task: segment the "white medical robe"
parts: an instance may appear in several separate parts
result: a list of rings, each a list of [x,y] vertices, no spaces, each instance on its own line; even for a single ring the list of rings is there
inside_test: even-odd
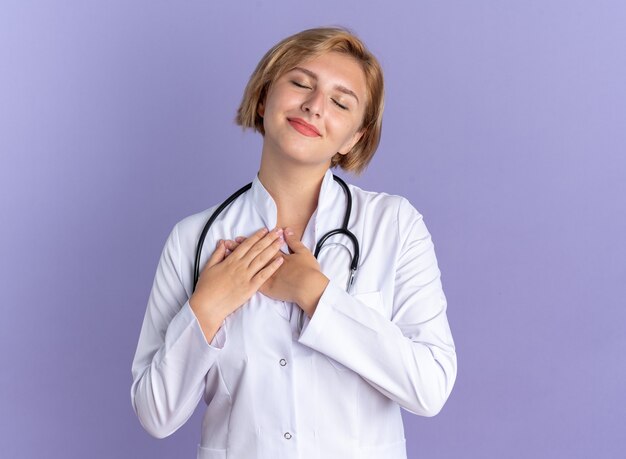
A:
[[[184,424],[202,399],[206,405],[197,458],[206,459],[399,459],[407,457],[400,408],[425,417],[438,414],[449,395],[456,377],[456,353],[446,314],[447,304],[430,235],[419,212],[403,197],[365,191],[349,184],[353,199],[349,228],[359,240],[361,254],[358,273],[350,294],[345,291],[350,271],[352,246],[348,238],[340,234],[328,240],[318,258],[323,272],[330,280],[311,319],[305,317],[302,333],[298,330],[299,306],[255,294],[247,303],[226,318],[212,342],[208,344],[187,300],[192,294],[194,255],[200,231],[217,206],[184,219],[174,226],[165,244],[155,276],[132,367],[131,401],[143,427],[155,437],[167,437]],[[219,240],[250,235],[261,227],[274,228],[278,220],[274,200],[256,177],[251,188],[218,218],[207,235],[201,262],[202,268]],[[312,252],[320,236],[342,225],[347,197],[329,170],[324,177],[316,210],[306,227],[302,241]]]

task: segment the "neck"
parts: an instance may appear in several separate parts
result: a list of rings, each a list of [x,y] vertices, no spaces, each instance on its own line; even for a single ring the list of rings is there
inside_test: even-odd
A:
[[[289,227],[295,230],[297,236],[301,236],[310,218],[317,208],[319,195],[324,175],[328,169],[328,165],[314,167],[290,164],[284,161],[274,161],[267,155],[263,155],[258,176],[260,181],[275,201],[278,213],[277,227]]]

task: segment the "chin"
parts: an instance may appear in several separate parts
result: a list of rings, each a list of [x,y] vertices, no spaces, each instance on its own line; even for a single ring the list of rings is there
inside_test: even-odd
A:
[[[276,151],[279,152],[280,156],[295,160],[305,160],[312,157],[316,156],[316,152],[311,149],[310,145],[303,145],[297,141],[292,143],[283,143],[279,145]]]

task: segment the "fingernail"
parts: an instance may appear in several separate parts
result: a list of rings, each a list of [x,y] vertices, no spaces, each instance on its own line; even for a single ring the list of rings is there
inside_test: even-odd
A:
[[[221,238],[220,240],[217,241],[216,248],[218,248],[222,242]]]
[[[290,236],[294,234],[293,230],[289,229],[291,228],[287,228],[286,227],[285,232],[288,236]]]

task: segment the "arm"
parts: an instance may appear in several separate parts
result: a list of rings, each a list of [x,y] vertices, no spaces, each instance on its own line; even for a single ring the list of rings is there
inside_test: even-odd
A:
[[[282,258],[269,262],[280,249],[280,231],[269,232],[263,228],[238,247],[226,258],[226,241],[220,241],[203,269],[194,293],[189,300],[181,277],[180,246],[177,225],[170,235],[162,252],[149,301],[132,369],[133,379],[131,394],[132,403],[141,423],[151,435],[162,438],[169,435],[179,428],[191,416],[205,389],[205,379],[213,366],[226,339],[224,330],[220,326],[228,315],[243,305],[274,272],[282,264]]]
[[[133,383],[131,389],[131,399],[133,407],[142,425],[151,435],[161,438],[169,435],[179,428],[192,414],[203,393],[205,377],[215,362],[219,349],[208,344],[201,327],[190,307],[181,277],[178,226],[169,235],[161,255],[147,307],[132,368]],[[214,344],[225,338],[218,332]]]
[[[431,417],[441,410],[450,393],[456,377],[456,354],[446,315],[446,299],[441,286],[440,275],[430,235],[420,214],[403,198],[398,211],[398,240],[402,241],[397,255],[391,320],[361,303],[332,281],[326,287],[308,324],[300,337],[300,342],[330,357],[356,372],[372,386],[413,413]]]

